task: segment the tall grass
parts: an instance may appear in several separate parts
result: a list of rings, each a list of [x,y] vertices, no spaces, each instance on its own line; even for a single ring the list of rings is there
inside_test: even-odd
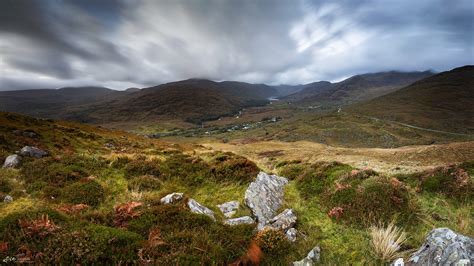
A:
[[[407,239],[406,233],[401,229],[396,226],[391,221],[386,227],[382,224],[375,226],[370,226],[369,233],[371,237],[371,243],[373,250],[374,255],[379,259],[385,262],[391,261],[392,260],[403,255],[403,252],[400,252],[400,247]]]

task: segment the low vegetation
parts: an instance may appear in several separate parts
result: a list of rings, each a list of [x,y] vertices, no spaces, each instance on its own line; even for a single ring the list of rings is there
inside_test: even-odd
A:
[[[244,191],[263,167],[244,157],[230,152],[215,152],[190,144],[176,145],[100,128],[66,123],[32,119],[23,116],[0,113],[0,157],[4,158],[26,145],[35,145],[50,152],[50,156],[40,159],[24,158],[19,169],[0,169],[0,196],[12,195],[13,202],[0,202],[0,261],[18,263],[55,264],[141,264],[173,265],[192,264],[206,265],[258,261],[263,265],[273,265],[276,261],[286,264],[304,257],[316,245],[321,246],[321,263],[326,264],[346,264],[350,262],[372,264],[390,260],[393,254],[418,247],[431,227],[447,226],[465,235],[473,235],[472,222],[472,187],[473,163],[457,164],[418,173],[393,176],[336,162],[307,163],[298,160],[284,161],[273,160],[274,173],[286,176],[290,181],[286,188],[283,208],[293,208],[298,218],[296,228],[299,232],[296,243],[289,243],[281,232],[264,230],[256,234],[252,225],[228,226],[220,222],[223,218],[216,205],[234,199],[242,203],[235,217],[251,214],[243,203]],[[191,213],[184,202],[189,196],[215,211],[217,222],[204,215]],[[186,199],[171,205],[161,205],[160,198],[171,192],[184,192]],[[33,138],[15,134],[15,130],[31,130],[38,133],[38,137]],[[402,242],[401,232],[396,228],[403,228],[406,233],[406,240]],[[397,249],[386,245],[397,242]]]

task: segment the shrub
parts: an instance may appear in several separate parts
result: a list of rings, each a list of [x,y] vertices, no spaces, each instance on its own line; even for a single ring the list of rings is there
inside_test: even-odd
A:
[[[169,155],[165,161],[161,164],[161,168],[162,173],[161,177],[165,180],[178,180],[183,182],[188,185],[195,185],[199,184],[204,181],[211,179],[211,174],[210,170],[209,165],[199,158],[194,157],[180,153],[174,153]]]
[[[257,175],[259,171],[259,169],[256,164],[249,160],[244,157],[236,155],[232,153],[226,153],[215,156],[211,162],[211,171],[214,178],[218,181],[223,181],[244,182],[244,183],[253,181]]]
[[[154,245],[146,244],[141,254],[143,260],[166,265],[187,265],[191,264],[204,265],[210,265],[218,262],[223,265],[233,261],[244,254],[253,234],[253,226],[249,225],[233,226],[231,227],[215,222],[206,216],[192,213],[185,207],[180,205],[158,205],[144,210],[140,216],[132,219],[128,223],[128,230],[139,234],[150,239],[150,234],[159,230],[159,237],[160,245]]]
[[[386,228],[382,225],[376,226],[370,226],[369,233],[371,237],[371,242],[372,250],[375,256],[381,261],[386,263],[390,262],[399,257],[403,257],[403,253],[399,252],[402,244],[407,240],[406,233],[397,227],[391,221]]]
[[[352,183],[341,185],[335,189],[326,192],[323,198],[325,203],[329,205],[329,209],[339,207],[343,209],[343,213],[339,213],[338,217],[345,220],[361,224],[367,224],[376,221],[390,221],[395,216],[402,216],[399,218],[409,221],[415,212],[416,206],[412,200],[409,192],[403,183],[395,179],[391,179],[384,177],[376,177],[370,177],[364,180],[353,180]]]
[[[332,186],[337,177],[352,170],[351,166],[335,162],[328,163],[326,162],[320,162],[314,164],[310,166],[301,174],[295,178],[297,182],[297,187],[304,198],[309,198],[317,195],[322,193],[327,188]]]
[[[474,183],[468,172],[463,167],[470,169],[468,163],[465,163],[459,166],[453,165],[443,167],[439,167],[419,174],[419,178],[420,182],[419,186],[420,190],[431,192],[438,192],[452,198],[456,198],[462,200],[472,200],[474,197]]]
[[[255,237],[255,242],[261,249],[265,254],[274,256],[286,253],[290,245],[290,244],[285,235],[282,231],[269,228],[265,228],[257,233]]]
[[[9,178],[5,177],[1,176],[3,177],[0,177],[0,193],[8,193],[12,191],[14,187],[14,185],[12,181]]]
[[[143,175],[145,176],[140,176],[133,178],[128,182],[128,186],[129,190],[149,191],[154,190],[159,190],[161,186],[162,182],[155,176],[147,175]]]
[[[105,196],[105,192],[103,187],[97,182],[93,180],[84,180],[82,181],[76,182],[72,184],[65,188],[62,192],[61,198],[68,203],[75,204],[86,204],[92,206],[97,206],[104,200]]]
[[[124,168],[126,175],[127,178],[130,178],[138,176],[147,175],[160,176],[161,174],[160,167],[161,161],[157,159],[148,160],[147,161],[145,157],[141,158],[138,158],[134,160],[130,160],[129,162],[125,164]]]

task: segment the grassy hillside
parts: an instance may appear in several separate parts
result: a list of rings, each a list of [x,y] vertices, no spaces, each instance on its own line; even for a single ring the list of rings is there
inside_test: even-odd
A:
[[[51,155],[40,159],[24,158],[19,169],[0,169],[1,196],[10,195],[14,197],[11,203],[0,202],[0,260],[42,264],[128,264],[149,263],[161,265],[190,264],[225,264],[233,262],[245,255],[253,240],[261,246],[263,265],[286,264],[304,257],[313,246],[320,245],[322,264],[381,264],[382,260],[373,252],[368,229],[373,223],[393,221],[409,234],[409,239],[402,247],[402,251],[417,248],[432,227],[446,226],[466,235],[473,235],[472,217],[474,165],[470,163],[447,166],[427,172],[392,176],[335,162],[308,163],[300,161],[286,161],[267,153],[262,158],[273,158],[274,169],[269,169],[259,161],[251,161],[239,155],[211,150],[199,145],[167,143],[126,133],[73,123],[42,120],[6,113],[0,113],[0,160],[26,145],[34,145],[48,151]],[[276,242],[264,235],[255,236],[252,225],[230,227],[221,222],[223,217],[215,205],[231,200],[243,201],[244,193],[250,182],[255,178],[259,168],[277,173],[291,179],[286,188],[284,208],[293,208],[298,216],[296,227],[300,234],[295,244],[281,238]],[[158,199],[171,192],[182,192],[215,211],[217,218],[215,222],[206,216],[191,213],[183,203],[161,205]],[[250,210],[242,206],[236,217],[250,214]],[[332,211],[336,209],[344,209],[343,214]]]
[[[431,76],[432,72],[402,72],[393,71],[389,72],[374,73],[357,75],[337,83],[323,82],[318,82],[305,85],[304,89],[294,94],[284,97],[282,100],[294,102],[301,104],[307,104],[329,106],[337,106],[366,101],[389,93],[408,85],[418,80]]]
[[[395,92],[349,108],[348,111],[363,115],[389,120],[401,122],[421,127],[432,129],[458,133],[474,134],[474,94],[474,66],[465,66],[441,73],[419,81],[413,84]]]

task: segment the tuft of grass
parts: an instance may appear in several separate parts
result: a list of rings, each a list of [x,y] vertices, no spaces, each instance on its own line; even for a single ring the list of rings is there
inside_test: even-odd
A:
[[[374,226],[370,226],[369,232],[371,239],[371,244],[372,250],[374,254],[377,258],[383,262],[390,262],[404,254],[400,252],[401,246],[407,241],[407,236],[405,232],[396,226],[391,221],[386,227],[381,224]]]

